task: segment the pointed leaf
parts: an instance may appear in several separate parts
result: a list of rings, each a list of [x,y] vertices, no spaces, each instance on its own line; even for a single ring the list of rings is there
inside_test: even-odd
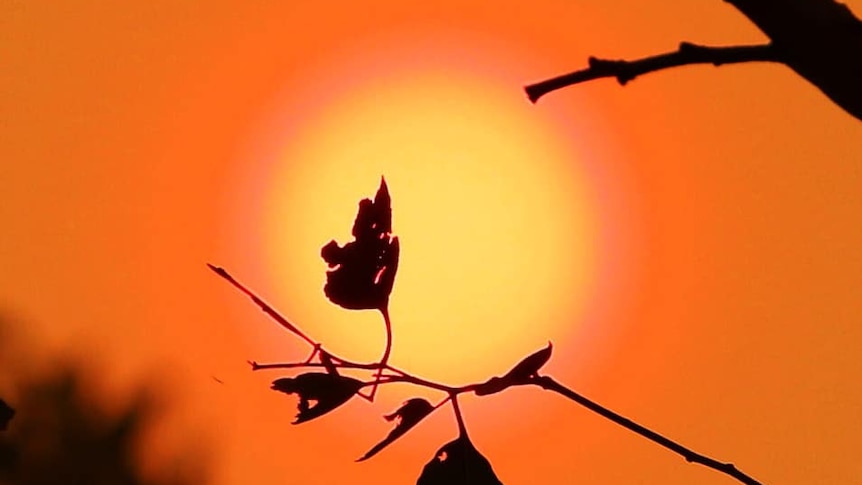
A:
[[[538,372],[547,362],[550,359],[552,351],[552,343],[549,341],[547,347],[536,352],[525,358],[509,371],[503,378],[508,379],[514,382],[520,382],[525,381]]]
[[[495,376],[480,384],[474,388],[474,393],[479,396],[486,396],[500,392],[511,386],[512,384],[509,380]]]
[[[439,449],[434,458],[426,464],[416,485],[502,485],[501,481],[496,476],[490,463],[473,445],[465,434],[457,439],[448,443]]]
[[[550,358],[552,351],[552,344],[548,341],[548,346],[528,356],[521,361],[502,377],[493,377],[483,383],[476,386],[473,390],[476,395],[483,396],[500,392],[513,385],[525,384],[531,377],[535,376]]]
[[[15,410],[9,406],[6,402],[0,399],[0,431],[7,429],[8,424],[15,414]]]
[[[333,410],[347,401],[360,390],[363,385],[361,381],[348,377],[335,374],[321,373],[306,373],[295,377],[278,379],[272,383],[271,389],[289,394],[295,394],[299,395],[298,413],[293,424],[302,423],[323,415]],[[309,401],[316,401],[312,407]]]
[[[369,199],[361,199],[352,230],[355,240],[341,247],[334,239],[321,248],[321,256],[331,269],[327,273],[327,281],[324,287],[325,295],[334,303],[347,309],[382,309],[386,307],[393,286],[398,263],[399,251],[398,238],[391,236],[391,199],[384,178],[381,183],[373,201]]]
[[[377,444],[357,461],[363,461],[370,458],[400,437],[417,424],[435,409],[427,400],[420,398],[414,398],[405,402],[400,409],[389,415],[383,417],[388,421],[398,420],[394,429],[388,434],[386,438]]]

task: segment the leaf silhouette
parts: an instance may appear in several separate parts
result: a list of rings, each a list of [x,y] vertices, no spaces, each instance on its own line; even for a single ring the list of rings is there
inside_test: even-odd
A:
[[[547,362],[550,359],[552,351],[552,343],[549,341],[547,347],[536,352],[525,358],[509,371],[504,377],[504,379],[509,379],[515,382],[521,382],[525,381],[536,374]]]
[[[6,402],[0,399],[0,431],[6,430],[9,423],[15,414],[15,410],[9,406]]]
[[[398,265],[399,249],[398,238],[391,235],[391,200],[385,180],[381,178],[380,186],[373,201],[367,198],[360,201],[357,215],[352,230],[355,241],[349,242],[342,248],[334,239],[321,248],[321,256],[331,269],[327,273],[327,281],[324,287],[325,295],[333,302],[344,308],[353,310],[368,309],[377,309],[382,310],[387,307]]]
[[[502,485],[501,481],[496,476],[490,463],[474,446],[465,433],[458,438],[448,443],[439,449],[434,458],[426,464],[416,485]]]
[[[281,378],[273,381],[271,389],[289,394],[297,394],[300,399],[298,406],[299,411],[293,424],[299,424],[321,416],[333,410],[347,401],[364,385],[361,381],[348,377],[334,374],[322,373],[305,373],[292,378]],[[310,401],[315,401],[313,406],[310,406]]]
[[[388,434],[386,438],[377,444],[357,461],[363,461],[370,458],[400,437],[417,424],[435,409],[427,400],[420,398],[414,398],[405,402],[400,408],[390,415],[385,415],[384,418],[388,421],[398,420],[394,429]]]
[[[506,374],[502,377],[493,377],[487,381],[481,384],[474,389],[475,394],[480,396],[492,394],[499,392],[511,386],[526,383],[531,377],[535,376],[538,372],[547,362],[550,358],[552,351],[552,343],[548,341],[548,346],[524,358]]]

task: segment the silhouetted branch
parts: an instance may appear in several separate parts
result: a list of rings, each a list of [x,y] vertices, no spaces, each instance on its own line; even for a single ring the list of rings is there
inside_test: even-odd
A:
[[[600,78],[613,77],[622,85],[641,75],[656,71],[680,66],[696,64],[711,64],[718,66],[725,64],[759,61],[767,61],[776,62],[780,61],[776,52],[771,44],[721,47],[704,46],[686,42],[681,42],[678,50],[635,60],[610,60],[593,57],[588,58],[589,67],[524,87],[529,99],[534,103],[545,94],[571,85]]]
[[[598,414],[682,456],[686,461],[703,465],[730,476],[747,485],[762,485],[761,483],[739,470],[732,463],[723,463],[689,449],[587,398],[564,386],[548,376],[539,376],[534,374],[522,382],[512,383],[496,392],[500,392],[509,387],[532,384],[560,394],[572,400]],[[476,391],[482,389],[488,383],[476,383],[455,387],[420,378],[388,366],[384,368],[397,372],[402,375],[382,375],[379,381],[377,379],[362,383],[365,387],[379,384],[398,383],[407,383],[448,393],[449,397],[437,404],[435,409],[451,398],[460,431],[464,424],[457,401],[457,395],[474,391],[478,396],[487,395]],[[320,363],[288,363],[284,364],[255,364],[253,370],[284,368],[320,367]],[[379,363],[344,366],[349,368],[376,369]],[[466,435],[466,429],[462,432]]]
[[[693,451],[651,430],[592,401],[560,384],[552,378],[547,376],[534,377],[534,384],[551,391],[556,392],[572,400],[598,414],[662,446],[682,456],[689,462],[701,464],[730,476],[747,485],[762,485],[758,481],[742,472],[730,463],[723,463]]]
[[[388,375],[384,374],[367,383],[367,385],[396,383],[408,383],[445,392],[449,394],[457,394],[473,391],[479,384],[472,384],[467,386],[453,387],[442,384],[414,376],[389,365],[382,366],[378,363],[359,364],[355,363],[337,363],[336,367],[341,368],[371,370],[379,370],[383,369],[395,372],[401,375]],[[261,364],[251,361],[252,371],[272,369],[293,369],[325,367],[320,363],[305,363],[307,362]]]
[[[857,119],[862,120],[862,58],[862,23],[845,4],[832,0],[724,0],[739,10],[769,38],[770,44],[762,46],[719,47],[703,47],[683,42],[678,51],[634,61],[607,61],[591,58],[589,68],[544,81],[525,88],[531,101],[535,102],[544,94],[569,85],[604,77],[616,77],[623,84],[641,74],[675,66],[707,62],[717,64],[735,62],[764,61],[781,62],[818,88],[835,103]],[[684,51],[690,47],[696,48],[688,53]]]
[[[249,297],[254,303],[260,307],[262,311],[268,315],[285,328],[301,338],[317,349],[320,345],[311,339],[256,295],[232,277],[227,271],[220,267],[215,266],[211,264],[206,264],[210,269],[223,278]]]
[[[249,361],[253,371],[271,369],[295,369],[299,368],[326,367],[323,363],[309,362],[281,363],[260,364],[254,361]],[[371,370],[375,370],[379,368],[379,364],[373,363],[364,364],[352,363],[342,363],[334,364],[338,368],[358,369]]]
[[[862,23],[844,3],[831,0],[725,0],[736,8],[761,30],[780,51],[783,62],[798,74],[818,88],[836,104],[858,119],[862,120],[862,67]]]
[[[693,451],[598,404],[565,387],[549,377],[539,375],[538,371],[550,358],[552,346],[549,342],[547,347],[532,354],[523,359],[502,377],[493,377],[482,383],[475,383],[457,387],[450,386],[418,377],[385,363],[391,349],[391,324],[387,312],[383,312],[387,328],[387,348],[380,363],[362,363],[352,362],[325,351],[320,343],[315,342],[291,324],[288,328],[296,329],[293,333],[303,338],[315,348],[310,359],[303,362],[260,364],[254,361],[249,361],[253,371],[271,369],[331,368],[375,370],[374,380],[360,383],[361,387],[373,386],[370,396],[362,396],[372,402],[374,391],[380,384],[407,383],[447,393],[448,397],[436,405],[434,410],[451,399],[461,437],[467,437],[466,429],[457,400],[458,395],[472,391],[479,397],[498,393],[513,386],[536,385],[567,397],[608,419],[684,457],[687,461],[701,464],[735,478],[746,485],[762,485],[727,462],[722,463]],[[219,275],[231,282],[260,306],[265,307],[264,311],[282,325],[288,321],[264,303],[249,290],[237,283],[224,269],[208,265]],[[317,353],[328,356],[329,362],[310,362]],[[396,374],[384,374],[386,370]]]

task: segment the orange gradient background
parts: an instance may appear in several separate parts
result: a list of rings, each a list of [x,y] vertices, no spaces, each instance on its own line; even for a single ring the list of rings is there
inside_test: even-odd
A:
[[[381,0],[370,2],[163,2],[107,7],[94,2],[9,2],[0,6],[0,121],[0,225],[0,308],[39,349],[38,358],[15,365],[48,366],[64,353],[85,359],[106,399],[119,402],[141,381],[159,383],[172,399],[141,453],[148,470],[160,469],[176,451],[205,451],[214,484],[412,484],[436,449],[457,434],[450,411],[442,409],[369,462],[353,462],[390,430],[381,417],[412,396],[442,397],[410,386],[385,386],[374,404],[354,400],[318,421],[291,427],[296,400],[270,391],[268,382],[287,373],[249,370],[246,361],[301,361],[309,350],[204,267],[207,261],[225,267],[328,348],[353,360],[374,360],[382,353],[383,325],[375,312],[348,312],[325,301],[319,248],[331,238],[346,243],[359,198],[372,197],[383,174],[392,194],[394,232],[402,239],[401,263],[391,299],[395,335],[392,363],[424,377],[456,385],[504,372],[521,357],[553,341],[556,348],[545,372],[599,402],[700,452],[734,463],[766,484],[856,483],[862,473],[855,451],[862,447],[860,372],[862,260],[862,126],[788,69],[773,65],[693,67],[651,74],[623,88],[608,79],[566,89],[530,105],[520,89],[526,83],[582,66],[588,56],[635,57],[672,49],[680,40],[717,44],[760,42],[764,36],[725,2],[486,2],[443,1],[425,5]],[[554,394],[521,387],[485,399],[467,395],[460,400],[471,436],[504,483],[725,484],[731,479],[685,461]],[[862,2],[847,2],[859,14]]]

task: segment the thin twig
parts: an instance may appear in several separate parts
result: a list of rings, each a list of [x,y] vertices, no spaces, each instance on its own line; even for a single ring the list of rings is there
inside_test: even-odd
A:
[[[249,361],[253,371],[271,369],[290,369],[316,367],[325,367],[325,364],[314,362],[303,362],[281,363],[271,363],[261,364],[254,361]],[[378,369],[378,364],[339,363],[335,365],[338,368],[373,370]]]
[[[256,304],[260,307],[262,311],[268,315],[285,328],[301,338],[317,349],[320,345],[314,341],[271,307],[250,290],[236,280],[224,269],[208,263],[207,265],[210,269],[223,278],[249,297]]]
[[[572,400],[598,414],[674,452],[680,455],[689,462],[703,465],[730,476],[747,485],[762,485],[758,481],[738,469],[731,463],[723,463],[711,458],[693,451],[631,420],[612,411],[560,384],[550,377],[545,376],[534,378],[534,384],[548,390],[556,392]]]
[[[704,46],[681,41],[678,50],[635,60],[610,60],[593,57],[588,58],[589,67],[526,86],[525,91],[530,101],[534,103],[545,94],[574,84],[601,78],[614,77],[622,85],[641,75],[656,71],[679,66],[708,63],[717,66],[725,64],[760,61],[767,62],[781,62],[780,56],[771,44],[746,45],[721,47]]]

